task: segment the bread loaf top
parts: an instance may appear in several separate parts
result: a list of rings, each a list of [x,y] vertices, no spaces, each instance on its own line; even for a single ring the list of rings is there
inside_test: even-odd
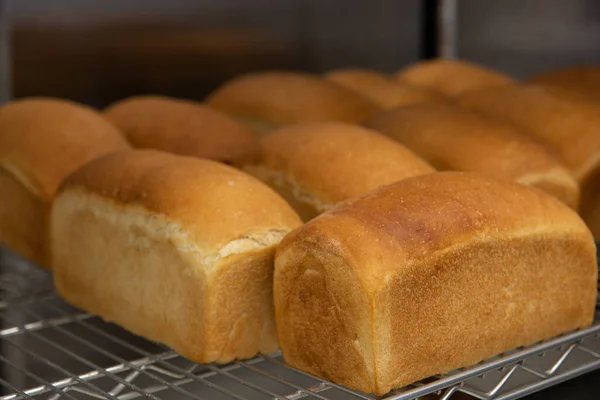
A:
[[[369,85],[386,84],[393,80],[392,76],[372,70],[360,68],[347,68],[343,69],[339,69],[328,72],[324,75],[326,79],[343,84],[348,83],[350,87],[351,84],[362,85]]]
[[[210,95],[206,101],[210,106],[232,115],[241,120],[260,127],[271,129],[281,125],[304,122],[342,121],[347,122],[362,122],[380,108],[367,99],[347,89],[305,73],[276,71],[246,74],[229,81]]]
[[[7,170],[29,190],[36,195],[46,200],[51,199],[63,178],[81,165],[103,154],[130,148],[116,127],[91,108],[68,101],[48,98],[29,98],[14,101],[0,108],[0,165]]]
[[[68,177],[61,188],[61,194],[66,191],[75,195],[79,193],[95,195],[115,202],[115,211],[120,207],[137,207],[150,218],[160,215],[165,217],[192,238],[191,242],[203,249],[202,254],[234,253],[248,246],[264,246],[276,244],[286,232],[301,224],[299,218],[286,202],[268,187],[249,175],[220,163],[202,159],[175,155],[153,150],[134,150],[107,155],[87,164]]]
[[[191,101],[160,96],[137,96],[117,102],[105,110],[105,114],[123,133],[135,148],[151,148],[179,154],[201,157],[229,163],[245,162],[258,156],[258,139],[255,133],[227,116],[202,104]]]
[[[460,60],[434,59],[419,62],[408,66],[400,70],[396,75],[397,79],[416,85],[427,87],[431,89],[439,91],[447,95],[453,96],[468,91],[484,87],[510,84],[515,81],[511,78],[503,74],[480,65]]]
[[[562,160],[571,171],[577,180],[581,182],[600,165],[600,107],[592,102],[587,104],[558,94],[557,90],[535,85],[509,85],[500,87],[492,87],[465,93],[459,97],[459,101],[462,106],[479,111],[487,115],[510,122],[529,132],[543,143],[549,146]]]
[[[324,76],[328,80],[334,82],[368,98],[380,106],[385,109],[422,103],[431,102],[439,102],[450,101],[447,97],[439,92],[433,91],[423,87],[415,86],[373,71],[361,69],[344,69],[330,72]]]
[[[530,236],[559,235],[581,238],[589,243],[590,252],[593,253],[594,242],[589,230],[577,213],[549,195],[508,181],[498,180],[474,173],[464,172],[438,172],[406,179],[343,202],[288,235],[278,248],[278,254],[285,252],[288,244],[297,245],[305,240],[308,247],[313,239],[333,254],[348,260],[348,264],[357,269],[356,274],[368,292],[374,292],[379,285],[418,262],[421,266],[428,259],[438,259],[446,254],[452,255],[451,249],[471,244],[475,241],[492,242],[507,240],[516,240]],[[288,256],[302,256],[299,252]]]
[[[586,66],[578,66],[549,71],[531,77],[528,81],[532,83],[541,84],[546,84],[555,85],[578,91],[600,102],[600,66],[594,66],[590,65]]]
[[[304,190],[329,207],[335,203],[407,177],[435,171],[430,165],[404,146],[371,130],[351,124],[330,122],[326,123],[302,124],[282,128],[262,139],[261,166],[273,171],[277,171],[287,176]]]
[[[497,178],[509,179],[528,186],[538,187],[552,194],[576,210],[579,198],[579,186],[568,170],[541,144],[512,125],[493,119],[448,103],[431,103],[395,109],[379,113],[366,125],[400,142],[440,170],[458,170],[484,173]]]

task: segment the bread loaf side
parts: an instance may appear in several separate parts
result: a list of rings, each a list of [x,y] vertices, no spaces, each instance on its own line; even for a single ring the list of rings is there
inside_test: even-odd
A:
[[[63,178],[85,163],[104,154],[130,148],[118,130],[97,112],[88,107],[64,100],[48,98],[28,98],[12,102],[0,108],[0,192],[4,194],[0,206],[0,243],[6,245],[42,267],[50,268],[47,252],[47,223],[50,204],[59,185]]]

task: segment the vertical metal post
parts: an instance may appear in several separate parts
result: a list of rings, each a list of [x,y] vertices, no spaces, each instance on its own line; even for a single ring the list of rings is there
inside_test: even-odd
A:
[[[443,58],[453,58],[457,57],[458,49],[458,0],[422,0],[422,8],[421,31],[422,38],[421,53],[421,58],[427,59],[440,57]]]
[[[11,74],[10,65],[9,34],[10,30],[8,24],[8,0],[0,0],[0,105],[7,101],[11,96]],[[7,268],[8,258],[4,249],[0,246],[0,275],[7,272]],[[14,372],[7,367],[2,362],[3,365],[0,369],[0,374],[2,378],[14,382]],[[5,357],[11,357],[10,350],[3,342],[0,346],[0,350]],[[7,388],[1,387],[0,390],[1,395],[9,394]],[[4,328],[5,321],[0,321],[0,329]]]
[[[9,100],[12,96],[12,72],[10,42],[10,34],[8,0],[0,0],[0,104],[1,104]]]
[[[439,0],[437,14],[438,12],[438,25],[439,29],[438,34],[438,56],[442,58],[447,58],[452,59],[457,57],[458,37],[458,0]]]

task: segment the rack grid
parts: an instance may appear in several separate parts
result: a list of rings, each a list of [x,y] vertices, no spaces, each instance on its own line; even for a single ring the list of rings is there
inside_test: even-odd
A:
[[[430,378],[382,397],[356,392],[297,370],[286,365],[279,353],[258,356],[249,360],[232,362],[226,365],[200,365],[185,359],[165,346],[147,341],[93,315],[76,309],[63,302],[53,290],[50,274],[0,248],[0,263],[2,270],[0,277],[0,400],[43,399],[113,399],[128,400],[142,397],[154,399],[259,400],[267,399],[292,400],[310,399],[331,400],[356,400],[463,399],[467,398],[504,400],[515,399],[596,369],[600,368],[600,312],[596,317],[596,323],[588,329],[571,332],[544,342],[507,352],[473,366]]]

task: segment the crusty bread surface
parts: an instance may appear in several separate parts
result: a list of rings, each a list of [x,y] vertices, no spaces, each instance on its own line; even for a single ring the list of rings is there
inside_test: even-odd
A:
[[[529,85],[512,85],[501,87],[487,88],[464,94],[458,100],[462,106],[478,111],[488,116],[509,122],[529,133],[553,151],[569,169],[581,187],[580,213],[596,237],[600,237],[600,107],[594,101],[586,102],[559,93],[554,89],[545,86]]]
[[[541,189],[556,197],[572,208],[577,210],[579,198],[579,186],[568,170],[541,144],[512,125],[492,119],[448,103],[429,103],[381,112],[365,125],[398,141],[427,161],[438,170],[452,170],[477,172],[498,178],[511,180],[529,186]]]
[[[231,115],[258,132],[265,133],[284,125],[297,123],[337,121],[353,123],[360,123],[381,109],[376,104],[366,98],[336,84],[306,73],[286,71],[266,71],[242,75],[226,83],[206,98],[207,105]]]
[[[58,291],[69,302],[148,338],[165,343],[192,360],[200,362],[223,362],[275,350],[277,342],[273,316],[272,285],[274,247],[286,233],[302,222],[282,198],[261,182],[242,172],[216,162],[192,157],[179,156],[151,150],[135,150],[107,156],[90,163],[67,178],[53,205],[51,217],[51,235],[55,283]]]
[[[14,101],[0,108],[0,192],[4,194],[0,206],[0,242],[42,267],[50,268],[47,253],[47,223],[50,204],[57,188],[64,177],[88,161],[104,154],[129,148],[128,144],[117,129],[98,113],[90,108],[69,101],[49,98],[29,98]]]
[[[256,157],[258,152],[258,137],[256,133],[227,116],[202,104],[193,101],[160,96],[147,95],[128,98],[116,103],[105,110],[105,116],[119,128],[134,147],[161,150],[183,155],[196,156],[232,164],[243,163]]]
[[[411,176],[434,172],[433,168],[423,160],[402,145],[371,130],[358,126],[345,123],[316,123],[297,125],[283,128],[262,138],[260,163],[246,165],[244,169],[267,183],[274,188],[288,200],[305,221],[310,219],[330,208],[338,202],[376,188]]]
[[[402,81],[435,90],[450,96],[454,96],[468,91],[490,86],[502,86],[516,82],[511,77],[477,64],[461,60],[436,59],[419,62],[408,66],[400,70],[395,76]]]
[[[559,86],[577,91],[600,102],[600,65],[582,65],[543,72],[532,77],[528,81],[532,83],[541,84],[547,84]]]
[[[331,71],[325,75],[326,79],[356,92],[370,99],[381,107],[385,109],[416,104],[434,102],[445,102],[450,101],[448,97],[438,92],[427,89],[396,80],[389,76],[374,71],[362,69],[343,69]]]
[[[439,172],[406,179],[344,202],[287,235],[278,248],[275,261],[274,296],[279,341],[286,362],[300,369],[365,392],[382,394],[432,375],[471,365],[501,352],[591,324],[596,300],[597,270],[595,245],[590,231],[574,211],[547,194],[515,183],[463,172]]]

